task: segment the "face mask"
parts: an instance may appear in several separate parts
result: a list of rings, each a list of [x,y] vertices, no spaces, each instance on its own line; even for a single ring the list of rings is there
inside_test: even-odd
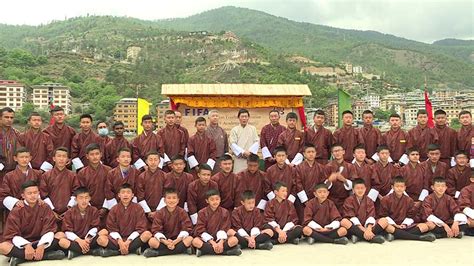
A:
[[[99,129],[98,130],[98,134],[101,136],[107,136],[109,132],[107,128],[101,128]]]

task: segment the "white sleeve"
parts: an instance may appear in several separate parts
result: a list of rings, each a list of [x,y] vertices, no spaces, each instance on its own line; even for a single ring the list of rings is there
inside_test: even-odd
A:
[[[190,219],[191,219],[193,225],[196,225],[198,217],[198,213],[193,213],[195,214],[190,215]]]
[[[16,236],[14,237],[13,237],[12,241],[13,245],[20,249],[24,248],[24,246],[31,243],[31,242],[27,240],[20,236]]]
[[[117,240],[122,238],[120,234],[117,232],[112,232],[109,234],[113,239]]]
[[[76,198],[75,196],[71,196],[69,201],[67,205],[67,207],[74,207],[76,204]]]
[[[270,201],[271,200],[276,197],[275,196],[275,195],[273,191],[269,191],[271,192],[267,193],[267,197]]]
[[[11,211],[19,200],[20,199],[17,199],[11,196],[7,196],[3,201],[4,206],[10,211]]]
[[[276,228],[280,226],[275,222],[277,221],[272,221],[268,223],[268,224],[274,228]]]
[[[356,225],[361,225],[361,224],[360,220],[356,217],[352,217],[351,219],[350,217],[350,220],[353,224],[354,225],[358,226]]]
[[[70,231],[66,231],[65,234],[67,239],[71,241],[75,241],[78,237],[79,238],[75,233]]]
[[[313,229],[316,230],[316,229],[320,229],[323,227],[314,221],[312,221],[308,223],[308,226]]]
[[[51,209],[52,210],[56,209],[55,208],[52,202],[49,197],[47,198],[46,198],[43,200],[45,204],[46,203]]]
[[[388,224],[392,225],[396,225],[396,223],[391,217],[387,216],[386,218],[385,216],[386,220],[387,218]]]
[[[246,229],[241,228],[236,232],[242,237],[249,237],[249,234],[244,230]]]
[[[205,232],[201,234],[201,237],[204,242],[207,242],[213,239],[213,238],[209,233]]]
[[[191,169],[199,165],[198,161],[197,160],[194,155],[189,157],[188,158],[189,169],[190,167]]]
[[[84,167],[84,165],[80,158],[78,157],[77,157],[73,159],[72,158],[72,162],[75,169],[80,169]]]
[[[268,148],[268,146],[267,148],[266,146],[262,148],[262,153],[263,159],[271,158],[272,156]]]
[[[344,181],[344,187],[345,189],[350,191],[351,189],[352,191],[352,181],[348,179],[347,178],[345,183]]]
[[[324,182],[324,184],[328,185],[328,190],[331,189],[332,185],[333,185],[332,182],[330,182],[327,178]],[[328,184],[329,182],[329,186]]]
[[[434,223],[439,226],[443,225],[445,222],[440,219],[434,215],[432,214],[427,217],[427,221],[433,222]]]
[[[372,188],[372,190],[371,188],[367,196],[374,202],[377,200],[379,193],[378,191]]]
[[[294,195],[290,194],[288,197],[288,200],[293,203],[295,202],[296,198]]]
[[[155,238],[159,240],[162,239],[167,239],[165,235],[160,232],[157,232],[154,236]]]
[[[43,170],[45,172],[49,171],[49,170],[53,169],[53,165],[46,161],[45,161],[41,164],[40,169]]]
[[[308,199],[306,192],[303,190],[301,190],[301,191],[297,193],[298,198],[300,199],[301,203],[304,203],[309,200]]]
[[[134,163],[134,167],[137,169],[140,169],[144,167],[145,165],[146,167],[146,163],[140,158]],[[160,161],[162,161],[161,159]]]
[[[237,156],[241,155],[244,151],[243,149],[236,144],[234,143],[232,143],[231,146],[231,148],[234,154]]]
[[[115,198],[111,198],[113,199],[107,200],[106,206],[107,204],[106,208],[110,210],[111,209],[116,205],[117,205],[117,200]]]
[[[461,224],[466,224],[467,222],[467,218],[465,214],[463,213],[458,213],[454,215],[454,221],[456,221],[460,223]]]
[[[418,199],[419,201],[423,201],[429,194],[429,191],[425,189],[423,189],[420,194]]]
[[[166,205],[166,203],[164,201],[164,197],[162,197],[156,209],[157,211],[165,207]]]
[[[287,223],[286,223],[282,230],[286,232],[287,231],[288,231],[295,227],[295,224],[293,222],[289,222]]]
[[[137,238],[140,234],[136,231],[135,231],[131,233],[127,239],[132,241]]]
[[[408,226],[412,225],[414,222],[414,220],[410,218],[405,218],[402,223],[403,224],[407,225]]]
[[[251,230],[250,235],[252,236],[256,236],[260,235],[261,232],[259,228],[255,227],[254,226]]]
[[[180,231],[180,232],[177,237],[178,238],[184,238],[189,236],[189,232],[185,231]]]
[[[293,159],[291,163],[295,165],[299,165],[302,161],[303,163],[304,157],[301,153],[297,153]]]
[[[474,219],[474,211],[473,209],[469,207],[465,207],[463,211],[463,213],[467,216],[472,219]]]
[[[265,207],[267,203],[267,201],[263,199],[261,199],[258,204],[257,207],[257,208],[261,210],[265,210]]]
[[[151,211],[151,210],[146,201],[147,200],[143,200],[137,203],[141,206],[145,213],[150,213]]]
[[[259,142],[257,142],[259,141],[255,142],[250,146],[249,151],[250,152],[254,154],[257,154],[258,152],[259,146]]]
[[[38,247],[40,245],[44,245],[45,249],[49,247],[52,243],[54,239],[54,234],[53,232],[49,232],[45,234],[40,238],[40,239],[38,243]]]
[[[374,217],[371,217],[367,218],[367,219],[364,226],[366,227],[370,224],[375,225],[376,221]]]
[[[94,227],[95,228],[91,228],[88,232],[87,231],[86,238],[88,237],[92,237],[93,238],[97,235],[98,231],[98,228]]]
[[[338,229],[340,226],[340,222],[338,221],[334,221],[329,224],[325,226],[325,228],[334,229]]]
[[[214,160],[211,158],[209,158],[206,163],[212,168],[210,169],[214,169],[215,163],[216,163],[215,160]]]
[[[222,240],[226,240],[227,238],[228,237],[226,232],[222,230],[221,230],[216,233],[217,239],[217,241]]]

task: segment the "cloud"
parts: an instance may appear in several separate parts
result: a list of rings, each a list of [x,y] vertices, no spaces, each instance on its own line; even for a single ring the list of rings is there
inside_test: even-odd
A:
[[[319,0],[198,0],[151,1],[147,0],[80,0],[75,1],[53,0],[33,1],[17,0],[2,2],[2,9],[11,12],[2,12],[0,23],[36,25],[62,19],[89,14],[94,15],[106,15],[127,16],[150,20],[167,18],[184,17],[226,5],[231,5],[251,8],[295,20],[343,28],[365,30],[374,30],[406,38],[427,42],[450,37],[467,39],[474,38],[473,21],[474,7],[473,1],[466,0]]]

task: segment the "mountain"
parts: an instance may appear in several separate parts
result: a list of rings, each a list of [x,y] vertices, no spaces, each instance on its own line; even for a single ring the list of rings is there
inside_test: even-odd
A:
[[[419,87],[423,82],[425,73],[432,86],[447,86],[457,88],[474,88],[474,43],[468,42],[466,46],[445,47],[435,44],[427,44],[373,31],[364,31],[340,29],[327,26],[298,22],[251,9],[232,7],[222,7],[185,18],[162,20],[156,22],[167,29],[184,30],[206,30],[215,32],[226,31],[231,31],[243,37],[281,53],[293,53],[305,55],[316,61],[328,63],[336,63],[344,61],[363,66],[366,71],[378,74],[385,74],[385,78],[402,86]]]

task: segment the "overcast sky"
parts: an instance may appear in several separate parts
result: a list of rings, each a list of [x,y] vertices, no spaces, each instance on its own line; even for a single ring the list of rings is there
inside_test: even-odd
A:
[[[0,18],[0,23],[37,25],[43,23],[87,14],[96,15],[108,15],[127,16],[150,20],[167,18],[184,17],[223,6],[230,5],[255,9],[294,20],[326,25],[349,29],[374,30],[410,39],[426,42],[447,38],[474,39],[474,0],[468,0],[301,0],[173,0],[169,1],[135,0],[78,0],[74,1],[62,0],[4,0],[0,5],[3,12]]]

